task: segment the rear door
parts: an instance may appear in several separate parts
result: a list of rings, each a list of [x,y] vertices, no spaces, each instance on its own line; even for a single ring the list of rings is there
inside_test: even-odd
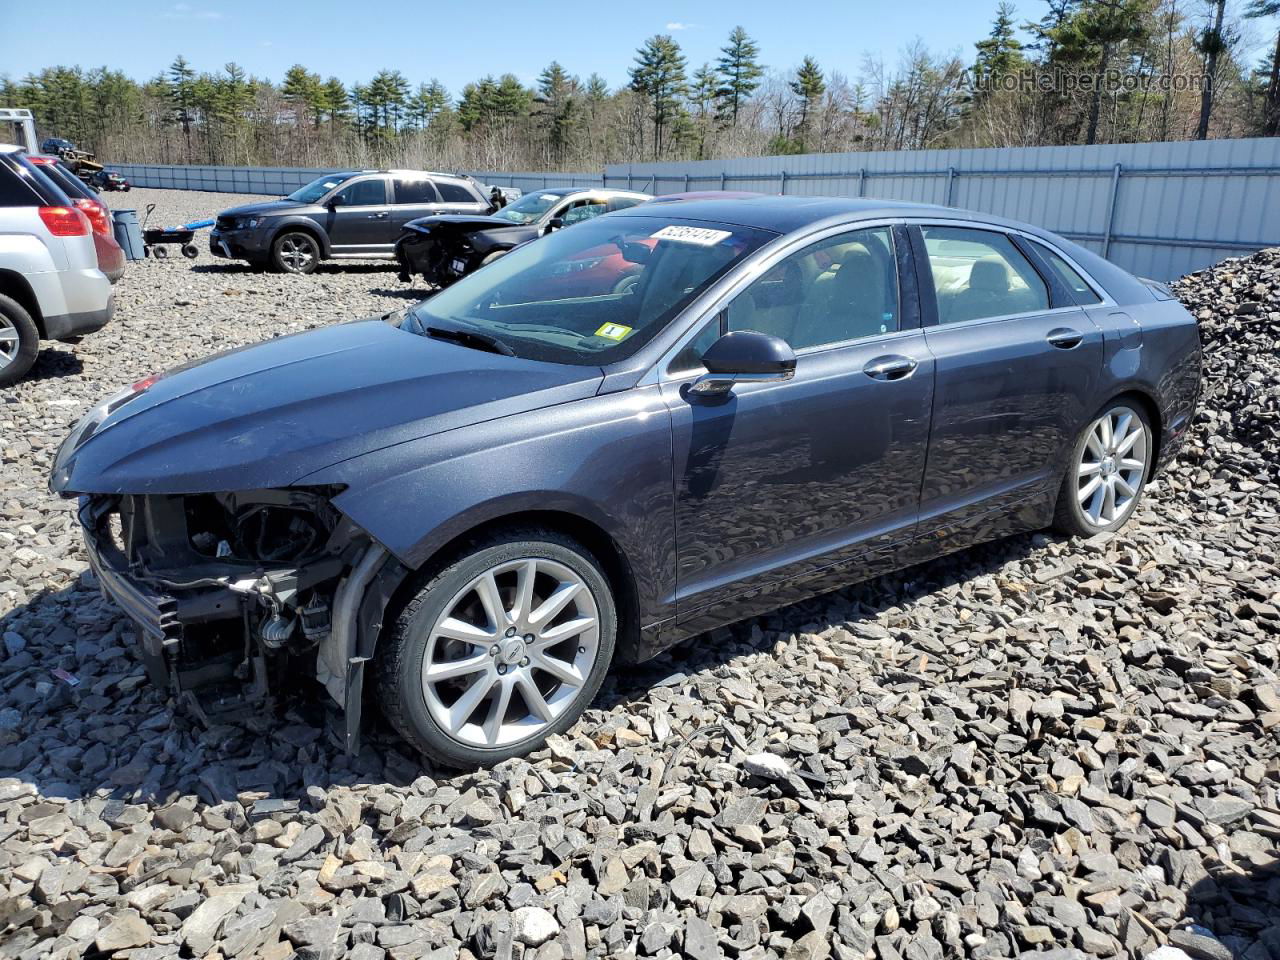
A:
[[[928,458],[921,500],[921,529],[935,549],[945,551],[1000,535],[1037,518],[1058,489],[1067,453],[1092,404],[1101,372],[1103,338],[1100,332],[1051,272],[1035,267],[1012,234],[995,228],[922,223],[911,228],[920,271],[928,345],[936,363],[936,385]]]
[[[398,237],[404,225],[413,220],[442,213],[439,193],[433,181],[426,177],[413,177],[407,176],[395,176],[392,181],[393,194],[390,221],[387,228],[393,244]]]
[[[330,197],[331,206],[324,217],[333,255],[346,256],[384,256],[393,253],[395,234],[391,221],[387,177],[374,176],[348,181]]]

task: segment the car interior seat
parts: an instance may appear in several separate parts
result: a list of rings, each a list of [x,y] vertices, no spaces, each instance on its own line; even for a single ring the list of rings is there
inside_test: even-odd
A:
[[[950,298],[949,311],[943,322],[958,322],[983,317],[998,316],[1015,312],[1010,286],[1010,272],[1007,264],[999,258],[990,257],[977,260],[971,265],[967,286]]]
[[[830,278],[812,285],[810,296],[806,297],[795,326],[792,343],[794,349],[855,339],[883,332],[886,327],[886,270],[880,259],[863,243],[847,244],[838,268]],[[883,257],[887,253],[876,251]]]

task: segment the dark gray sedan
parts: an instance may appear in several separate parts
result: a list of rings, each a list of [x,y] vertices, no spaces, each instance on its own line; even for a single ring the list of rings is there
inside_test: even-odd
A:
[[[1145,484],[1180,447],[1198,397],[1200,352],[1196,323],[1161,284],[1136,279],[1074,244],[1034,227],[944,208],[857,200],[762,197],[652,203],[598,218],[524,246],[404,313],[281,338],[135,384],[91,411],[59,450],[50,484],[57,493],[80,496],[80,515],[99,582],[137,624],[142,655],[155,679],[207,710],[266,700],[287,678],[314,676],[344,713],[348,746],[356,745],[366,693],[424,755],[451,764],[485,764],[526,752],[571,725],[595,694],[611,661],[643,660],[682,638],[824,591],[992,538],[1051,525],[1080,537],[1117,529],[1134,514]]]

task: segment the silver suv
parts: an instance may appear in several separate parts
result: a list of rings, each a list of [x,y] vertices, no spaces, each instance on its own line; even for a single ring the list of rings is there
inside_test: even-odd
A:
[[[325,174],[284,198],[239,206],[220,213],[210,237],[210,250],[215,256],[245,260],[283,272],[309,274],[325,259],[383,259],[395,257],[395,243],[408,221],[443,214],[487,214],[494,206],[479,184],[469,177],[411,170],[368,170]]]
[[[99,269],[89,220],[54,182],[29,161],[20,147],[0,143],[0,386],[8,386],[22,377],[36,360],[40,339],[69,340],[100,329],[111,319],[114,305],[111,282]]]

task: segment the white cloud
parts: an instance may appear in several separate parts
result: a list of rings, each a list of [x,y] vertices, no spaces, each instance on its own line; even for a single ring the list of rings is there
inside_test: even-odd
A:
[[[171,9],[165,12],[163,16],[168,19],[219,20],[222,16],[222,12],[211,9],[198,9],[187,3],[178,3],[173,5]]]
[[[666,23],[666,29],[670,31],[679,31],[691,29],[697,26],[694,24],[674,21]]]

